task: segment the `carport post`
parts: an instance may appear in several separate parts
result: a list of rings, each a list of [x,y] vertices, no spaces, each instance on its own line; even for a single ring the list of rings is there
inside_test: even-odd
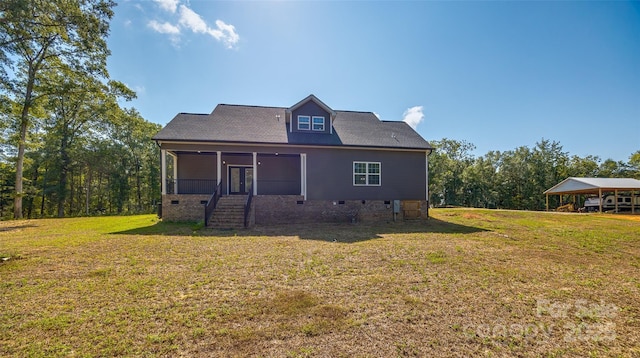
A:
[[[602,190],[600,187],[598,190],[599,197],[598,195],[599,201],[599,213],[602,213]]]
[[[546,211],[549,211],[549,205],[548,194],[546,194]]]

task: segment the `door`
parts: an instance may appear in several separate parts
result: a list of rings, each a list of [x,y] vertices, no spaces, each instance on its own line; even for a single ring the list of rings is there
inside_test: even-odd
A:
[[[229,166],[229,193],[232,195],[241,195],[248,194],[252,190],[253,176],[253,167],[245,167]]]

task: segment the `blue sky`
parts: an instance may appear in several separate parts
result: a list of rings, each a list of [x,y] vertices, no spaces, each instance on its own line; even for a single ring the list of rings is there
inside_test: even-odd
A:
[[[351,1],[311,2],[225,2],[176,0],[119,2],[111,25],[109,69],[112,78],[123,82],[138,92],[138,98],[128,105],[136,107],[147,120],[164,125],[180,112],[210,113],[218,103],[290,107],[311,93],[336,110],[374,111],[383,120],[408,120],[426,140],[449,138],[475,143],[477,157],[491,150],[510,150],[523,145],[532,147],[543,138],[560,142],[570,155],[593,155],[625,161],[640,148],[640,2],[460,2],[373,2]]]

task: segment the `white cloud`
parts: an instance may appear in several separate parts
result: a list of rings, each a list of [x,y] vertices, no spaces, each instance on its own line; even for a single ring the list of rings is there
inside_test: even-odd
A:
[[[410,108],[409,108],[404,112],[403,117],[403,121],[405,122],[414,129],[424,120],[423,106],[415,106]]]
[[[165,34],[177,35],[180,34],[180,28],[167,22],[161,23],[155,20],[153,20],[148,23],[148,26],[154,30],[154,31]]]
[[[177,24],[173,24],[168,22],[161,23],[155,20],[149,21],[148,26],[157,32],[171,35],[171,40],[176,46],[181,39],[177,36],[181,33],[181,29],[187,29],[195,33],[207,34],[217,40],[224,43],[227,48],[233,48],[238,43],[240,38],[233,25],[228,24],[221,20],[216,20],[215,27],[210,27],[200,15],[184,4],[179,4],[179,0],[154,0],[159,4],[161,8],[170,12],[178,14]]]
[[[235,28],[233,25],[227,24],[221,20],[216,20],[216,24],[217,28],[215,29],[209,29],[209,34],[218,40],[223,41],[228,48],[232,48],[236,45],[239,40],[239,35],[235,32]]]
[[[228,24],[221,20],[216,20],[216,28],[209,27],[199,14],[198,14],[191,9],[184,5],[180,5],[180,17],[179,24],[189,29],[195,33],[205,33],[215,38],[216,40],[224,42],[228,48],[232,48],[239,40],[239,36],[235,31],[235,26]]]
[[[176,12],[179,1],[180,0],[155,0],[155,2],[159,4],[160,7],[164,10],[174,13]]]
[[[208,32],[209,28],[205,21],[195,12],[186,6],[184,5],[180,5],[180,15],[179,24],[187,28],[196,33],[204,33]]]

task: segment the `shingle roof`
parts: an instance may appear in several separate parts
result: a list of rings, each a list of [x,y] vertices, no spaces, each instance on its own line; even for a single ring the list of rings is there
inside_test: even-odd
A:
[[[243,143],[314,145],[372,147],[415,149],[432,150],[431,145],[406,123],[398,121],[381,121],[371,112],[335,111],[336,115],[332,134],[290,132],[285,121],[286,108],[219,104],[210,115],[179,113],[152,139],[160,141],[238,142]]]
[[[545,191],[544,194],[556,194],[589,193],[598,192],[599,189],[604,190],[640,190],[640,180],[629,178],[591,178],[569,177],[553,187]]]

